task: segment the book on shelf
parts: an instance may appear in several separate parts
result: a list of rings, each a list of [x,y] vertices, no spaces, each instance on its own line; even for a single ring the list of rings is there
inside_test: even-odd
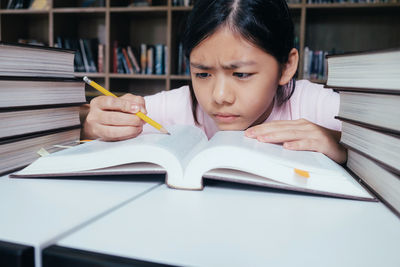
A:
[[[354,122],[342,121],[342,133],[340,142],[345,146],[365,155],[385,166],[393,172],[400,174],[400,135],[392,134],[379,131],[368,128]]]
[[[136,73],[140,73],[141,71],[141,70],[136,57],[131,46],[129,45],[127,46],[127,50],[129,57],[130,61],[131,59],[131,64],[133,65],[135,72]]]
[[[156,75],[160,75],[164,74],[164,70],[163,65],[164,67],[163,57],[164,49],[164,45],[160,44],[156,44],[154,47],[155,51],[154,60],[154,72]]]
[[[183,48],[183,44],[181,41],[178,45],[178,55],[177,74],[180,75],[189,75],[190,73],[190,67],[184,54]]]
[[[164,46],[164,55],[163,53],[164,57],[164,74],[170,73],[168,71],[168,60],[169,56],[168,47],[166,46]]]
[[[152,0],[132,0],[130,4],[129,3],[128,7],[145,6],[151,6],[152,4]]]
[[[186,6],[186,7],[194,5],[193,4],[193,0],[172,0],[172,5],[175,6]]]
[[[129,58],[126,48],[123,47],[122,50],[122,52],[124,60],[126,66],[127,72],[128,73],[132,74],[136,72],[135,71],[132,64],[131,65],[131,60]]]
[[[154,74],[154,48],[151,46],[147,46],[146,66],[146,74]]]
[[[369,91],[374,92],[378,91],[391,93],[394,92],[400,92],[399,80],[400,74],[400,48],[395,49],[381,50],[349,53],[327,56],[327,61],[329,73],[326,86],[332,88],[338,88],[343,90],[347,88],[347,90],[368,92]]]
[[[90,7],[105,7],[105,0],[84,0],[80,5],[80,6],[85,8]]]
[[[142,72],[140,73],[145,74],[146,74],[147,62],[147,45],[142,43],[140,46],[140,64]]]
[[[131,45],[123,46],[119,45],[118,41],[114,41],[113,52],[113,73],[130,74],[146,74],[150,75],[152,74],[161,75],[166,73],[166,63],[164,59],[167,57],[167,49],[165,45],[161,44],[152,45],[148,44],[140,44],[138,56],[137,58],[135,54],[135,50]]]
[[[31,2],[30,9],[37,10],[46,10],[50,9],[50,0],[34,0]]]
[[[99,44],[99,40],[95,38],[91,39],[79,39],[63,38],[58,36],[55,43],[56,47],[61,48],[71,49],[77,52],[74,59],[74,68],[75,72],[93,72],[91,73],[100,72],[97,64],[103,64],[103,72],[104,70],[104,44]],[[99,49],[103,49],[100,54]]]
[[[104,175],[113,174],[135,174],[166,173],[166,184],[173,188],[198,190],[203,188],[203,178],[223,180],[228,181],[318,194],[372,201],[376,199],[368,192],[342,167],[321,153],[306,151],[292,151],[284,149],[281,145],[264,143],[245,137],[243,131],[219,131],[209,141],[203,131],[195,126],[183,125],[176,125],[168,128],[171,135],[165,135],[157,133],[147,133],[132,139],[115,142],[104,142],[97,140],[40,158],[32,164],[17,173],[12,177],[47,177]]]
[[[355,176],[360,177],[360,181],[367,186],[369,190],[373,192],[383,200],[387,206],[388,206],[400,217],[400,175],[391,172],[382,165],[371,159],[350,149],[348,151],[348,157],[347,166]]]
[[[36,77],[53,77],[74,78],[74,72],[73,63],[74,59],[74,51],[65,49],[60,49],[51,47],[20,44],[0,42],[0,76],[13,76]],[[23,53],[23,57],[19,56]]]
[[[98,71],[100,73],[104,73],[105,71],[104,65],[105,59],[104,60],[105,56],[104,54],[105,52],[105,45],[99,43],[98,46],[98,63],[97,61]]]
[[[30,7],[34,1],[35,0],[8,0],[7,4],[6,9],[26,9]]]
[[[310,49],[309,50],[309,46],[304,48],[303,71],[303,77],[306,79],[312,79],[325,80],[327,76],[327,64],[325,59],[329,52],[325,51],[319,50],[314,51]]]
[[[0,151],[2,151],[2,158],[0,161],[0,174],[2,174],[19,169],[31,163],[41,156],[38,152],[42,150],[46,152],[51,153],[65,149],[65,146],[73,146],[78,144],[80,133],[80,126],[79,126],[58,129],[15,138],[9,138],[4,140],[0,140]]]

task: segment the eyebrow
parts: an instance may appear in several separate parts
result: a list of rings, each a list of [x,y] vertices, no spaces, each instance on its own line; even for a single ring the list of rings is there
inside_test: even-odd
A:
[[[232,62],[227,65],[223,65],[222,68],[228,70],[236,69],[242,67],[251,65],[255,65],[257,63],[254,61],[234,61],[236,62]],[[204,65],[200,63],[190,62],[190,65],[195,68],[197,68],[203,70],[211,70],[216,69],[213,67]]]

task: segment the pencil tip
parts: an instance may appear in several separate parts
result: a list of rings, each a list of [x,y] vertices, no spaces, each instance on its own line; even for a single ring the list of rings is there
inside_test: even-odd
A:
[[[165,134],[170,135],[171,135],[165,128],[161,128],[160,131]]]

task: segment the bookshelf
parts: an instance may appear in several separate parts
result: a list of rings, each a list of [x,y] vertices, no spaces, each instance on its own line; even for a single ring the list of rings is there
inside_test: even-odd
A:
[[[6,10],[8,0],[0,0],[0,40],[8,42],[16,42],[19,38],[28,39],[34,39],[54,47],[57,36],[73,38],[98,38],[101,43],[105,44],[104,73],[76,73],[77,77],[88,76],[112,91],[118,93],[128,92],[141,95],[151,94],[163,90],[169,90],[188,83],[189,77],[177,74],[178,45],[185,19],[192,7],[172,6],[172,0],[152,0],[153,6],[138,6],[128,7],[130,0],[105,0],[104,5],[84,8],[80,7],[84,0],[50,0],[50,8],[46,10],[32,10],[26,9]],[[300,60],[298,77],[303,78],[303,52],[306,45],[314,50],[330,50],[334,48],[338,51],[351,51],[400,47],[400,35],[397,31],[400,27],[400,0],[390,0],[386,3],[350,3],[310,4],[305,0],[298,4],[289,4],[295,25],[295,34],[299,38]],[[112,73],[113,44],[115,40],[137,47],[142,43],[154,44],[161,43],[166,45],[168,50],[167,73],[163,75],[125,74]],[[95,91],[88,88],[87,92],[88,96],[98,95]],[[316,82],[324,82],[321,80],[312,80]]]

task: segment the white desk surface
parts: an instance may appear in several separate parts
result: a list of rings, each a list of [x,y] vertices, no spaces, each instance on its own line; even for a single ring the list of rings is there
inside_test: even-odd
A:
[[[161,182],[140,182],[72,180],[21,179],[14,179],[4,175],[0,180],[0,240],[26,245],[32,245],[35,249],[35,260],[36,266],[40,266],[41,248],[48,246],[64,236],[117,207],[126,203],[157,186]]]
[[[298,194],[292,194],[281,191],[209,186],[202,191],[182,191],[170,189],[163,185],[154,190],[60,240],[56,245],[147,261],[189,266],[353,266],[400,266],[399,242],[400,238],[400,220],[395,216],[381,203],[356,201]]]

